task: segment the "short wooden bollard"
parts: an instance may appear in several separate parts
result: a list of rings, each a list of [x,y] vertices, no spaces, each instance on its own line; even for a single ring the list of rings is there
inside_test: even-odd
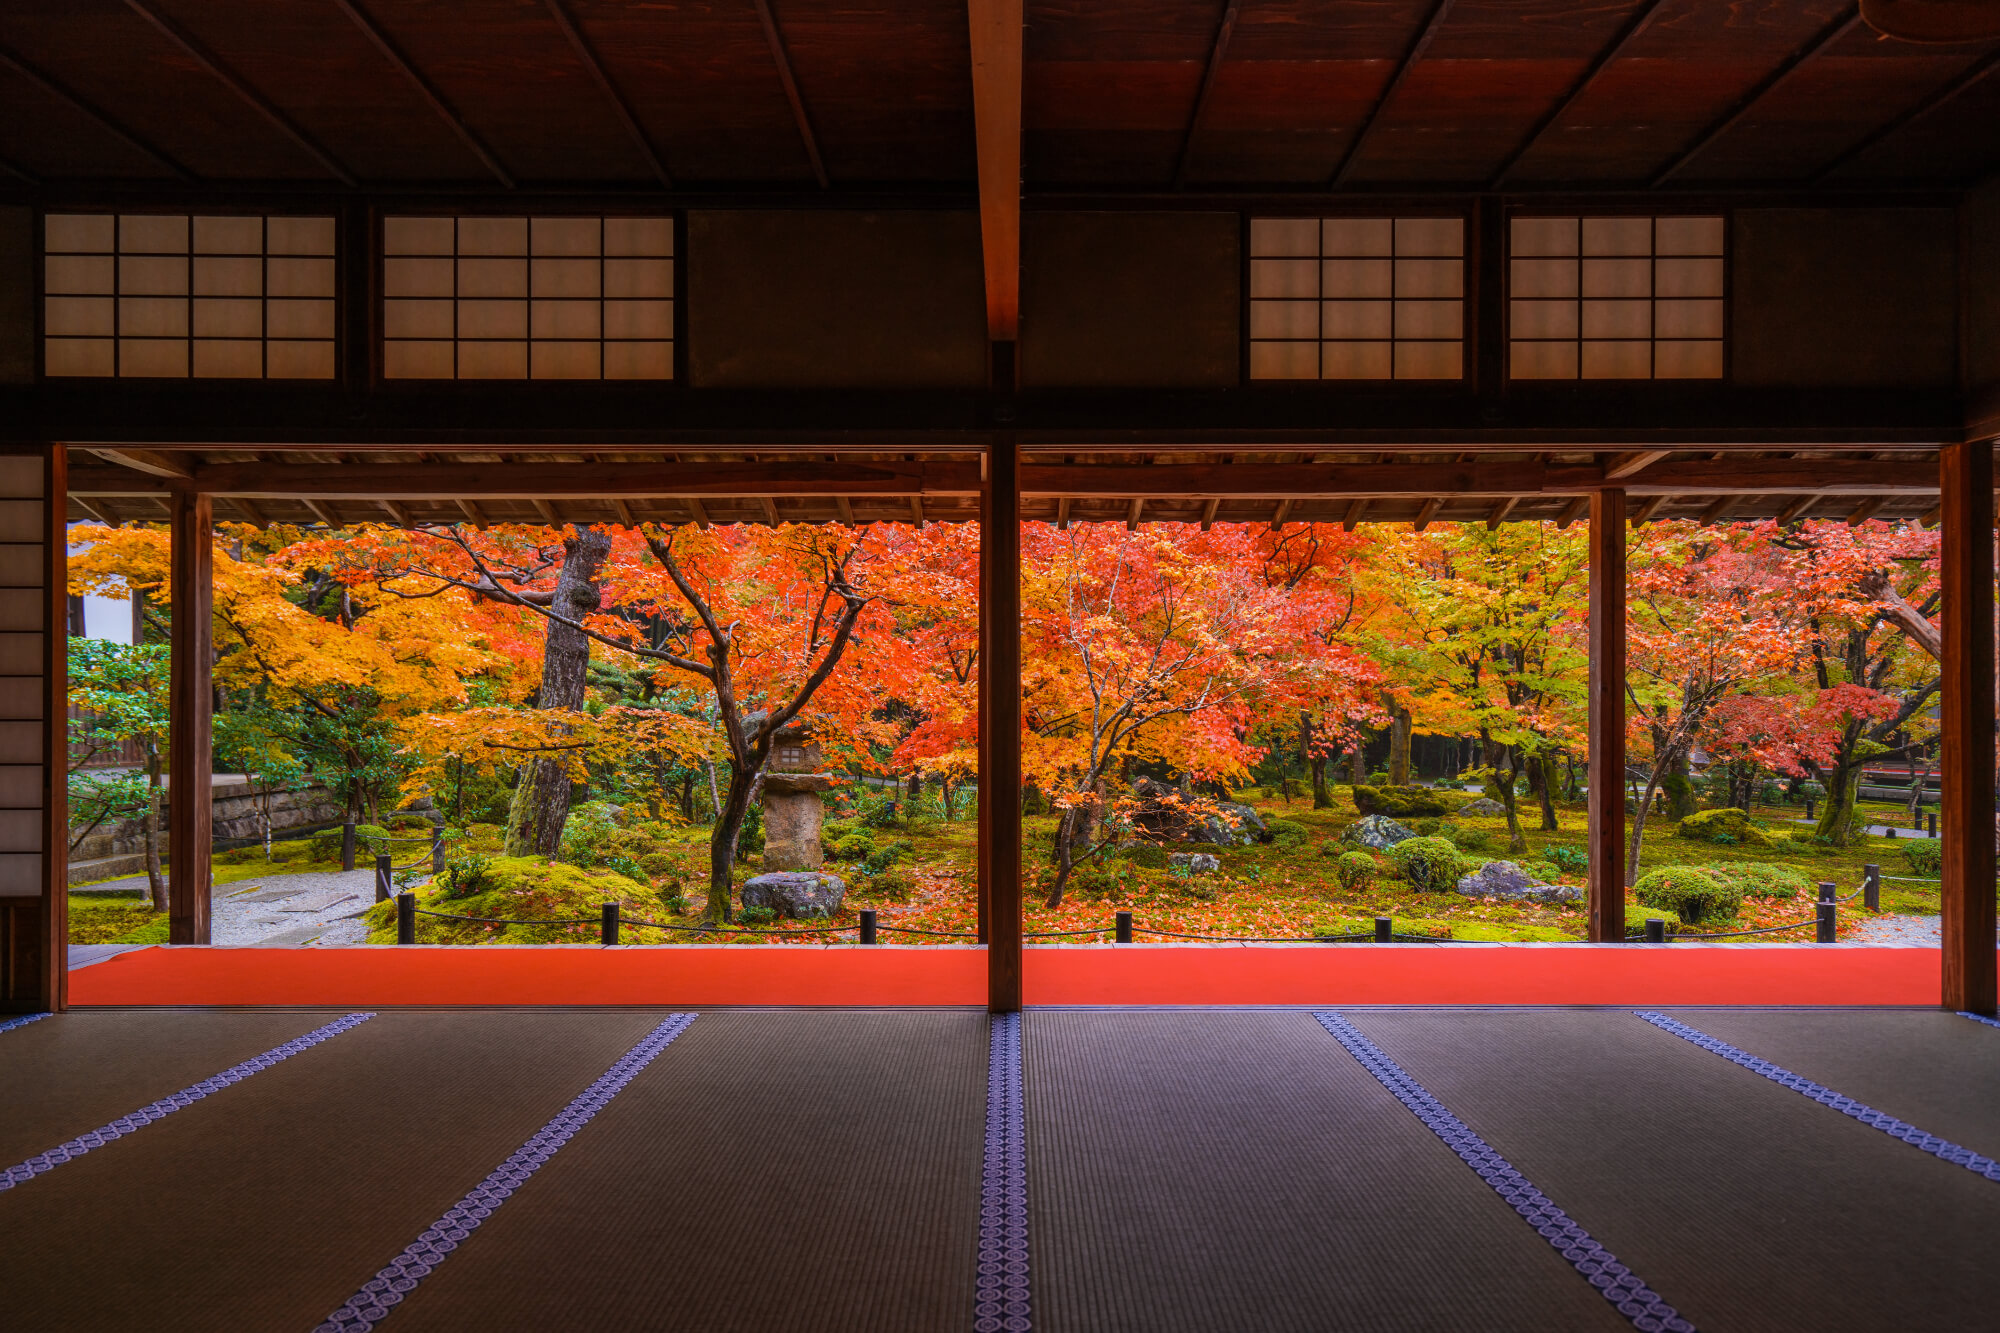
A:
[[[396,896],[397,944],[402,945],[414,945],[416,941],[416,898],[412,892],[405,892]]]
[[[1392,943],[1393,918],[1377,916],[1374,920],[1374,931],[1373,942],[1380,943]]]
[[[1662,944],[1666,942],[1665,929],[1665,921],[1661,918],[1647,918],[1644,927],[1644,939],[1647,944]]]
[[[870,909],[862,909],[859,914],[859,943],[863,945],[875,945],[878,941],[877,911]]]
[[[442,875],[445,870],[445,859],[444,838],[442,828],[434,827],[431,836],[431,854],[432,870],[434,875]]]
[[[1935,811],[1927,814],[1927,820],[1928,836],[1935,839],[1938,835],[1938,817]]]
[[[614,901],[601,904],[600,933],[600,944],[607,946],[617,946],[620,941],[620,904]]]
[[[352,821],[342,825],[341,854],[341,863],[343,871],[353,871],[356,867],[356,825]]]
[[[388,901],[391,896],[393,863],[390,855],[384,854],[376,856],[375,901],[379,903]]]
[[[1120,944],[1129,944],[1133,942],[1133,914],[1129,911],[1120,911],[1115,914],[1114,935],[1114,942]]]
[[[1806,820],[1809,822],[1816,822],[1816,803],[1814,799],[1808,798],[1805,805],[1806,811]]]
[[[1870,912],[1880,910],[1881,869],[1879,864],[1864,864],[1863,903]]]
[[[1830,882],[1819,882],[1819,900],[1816,905],[1816,943],[1830,944],[1835,942],[1835,927],[1837,908],[1833,900],[1836,886]]]

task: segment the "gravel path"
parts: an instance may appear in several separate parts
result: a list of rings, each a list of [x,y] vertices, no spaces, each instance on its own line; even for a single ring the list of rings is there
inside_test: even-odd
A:
[[[1941,917],[1934,915],[1903,915],[1891,914],[1863,921],[1842,943],[1937,948],[1941,947]]]
[[[340,946],[364,943],[366,926],[355,918],[374,904],[374,869],[360,867],[353,871],[315,871],[271,874],[216,887],[212,903],[211,940],[214,945],[261,945],[269,947]],[[133,888],[144,891],[145,876],[93,886],[97,889]],[[310,911],[290,910],[327,895],[340,898]]]

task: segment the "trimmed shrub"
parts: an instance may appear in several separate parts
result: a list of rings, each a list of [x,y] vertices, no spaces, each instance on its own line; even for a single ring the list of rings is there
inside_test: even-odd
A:
[[[1721,845],[1740,844],[1750,846],[1768,846],[1771,840],[1768,835],[1751,824],[1749,815],[1740,808],[1727,807],[1697,812],[1680,821],[1677,827],[1678,836],[1691,840]]]
[[[738,923],[745,926],[769,926],[777,920],[778,913],[775,908],[764,906],[744,907],[737,915]]]
[[[420,943],[453,944],[517,944],[584,943],[596,940],[600,904],[611,900],[637,915],[645,915],[660,899],[650,889],[614,872],[528,858],[485,858],[471,893],[450,897],[443,884],[418,892],[419,906],[443,905],[439,908],[466,916],[544,921],[585,919],[590,925],[493,925],[418,915],[417,936]],[[364,914],[371,944],[394,944],[396,937],[395,902],[377,903]]]
[[[1585,874],[1589,866],[1589,857],[1586,850],[1559,845],[1546,848],[1544,852],[1545,859],[1564,873]]]
[[[1643,907],[1671,909],[1683,922],[1691,924],[1734,918],[1740,911],[1744,894],[1741,889],[1727,886],[1706,870],[1698,867],[1674,866],[1655,870],[1640,878],[1634,888],[1634,896]]]
[[[863,805],[858,821],[862,826],[873,829],[884,829],[897,827],[901,821],[900,811],[895,801],[889,798],[878,798]]]
[[[1915,876],[1928,878],[1941,875],[1942,853],[1942,842],[1937,839],[1916,839],[1905,842],[1902,850],[1906,866]]]
[[[1714,864],[1703,868],[1726,887],[1736,890],[1745,896],[1772,899],[1790,898],[1801,892],[1812,893],[1816,885],[1804,873],[1792,867],[1752,862]]]
[[[832,846],[832,854],[836,859],[848,861],[860,861],[872,855],[876,850],[876,845],[872,837],[864,833],[851,833],[841,839]]]
[[[830,849],[847,837],[852,835],[860,829],[854,820],[842,818],[823,821],[821,832],[821,839],[824,846]]]
[[[1277,847],[1288,848],[1302,846],[1309,840],[1310,832],[1306,826],[1296,821],[1282,818],[1271,818],[1266,821],[1266,831],[1271,835],[1269,841]]]
[[[1447,825],[1443,819],[1436,817],[1427,817],[1412,821],[1409,825],[1413,832],[1421,836],[1441,835],[1443,830]]]
[[[1472,864],[1449,840],[1439,837],[1416,837],[1399,842],[1389,849],[1387,854],[1397,873],[1420,891],[1442,892],[1451,889],[1459,878],[1471,869]]]
[[[1438,830],[1438,834],[1446,838],[1462,851],[1477,851],[1485,848],[1491,843],[1491,833],[1485,829],[1462,827],[1445,822]]]
[[[1342,887],[1349,890],[1357,890],[1365,888],[1377,878],[1380,868],[1374,857],[1365,852],[1351,851],[1340,855],[1336,863],[1335,871]]]
[[[1385,770],[1378,770],[1368,774],[1369,785],[1384,786],[1389,783],[1389,773]]]
[[[1684,924],[1678,914],[1670,909],[1659,907],[1651,907],[1628,904],[1625,916],[1625,933],[1627,937],[1644,938],[1646,918],[1655,917],[1663,920],[1665,933],[1670,936],[1680,930]]]
[[[879,874],[913,851],[913,846],[908,840],[898,839],[886,846],[877,847],[862,860],[862,868],[867,874],[875,875]]]
[[[1416,786],[1389,786],[1385,784],[1357,786],[1352,789],[1352,800],[1362,814],[1381,814],[1400,819],[1409,817],[1442,816],[1452,812],[1457,806],[1435,789]]]

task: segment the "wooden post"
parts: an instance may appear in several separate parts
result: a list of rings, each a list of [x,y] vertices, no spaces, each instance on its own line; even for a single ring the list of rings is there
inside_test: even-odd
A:
[[[1940,480],[1941,522],[1942,740],[1941,849],[1942,1003],[1946,1008],[1988,1015],[1996,1013],[1995,880],[1995,717],[1993,440],[1946,444],[1941,451]]]
[[[1623,942],[1625,938],[1624,904],[1625,818],[1625,526],[1625,491],[1611,488],[1590,494],[1588,765],[1588,932],[1592,942]]]
[[[986,522],[982,528],[982,691],[980,792],[990,1011],[998,1013],[1019,1011],[1022,999],[1020,688],[1020,566],[1018,456],[1012,432],[1002,432],[991,447],[986,482]]]
[[[168,766],[169,832],[169,941],[174,944],[207,944],[210,940],[210,892],[212,821],[212,711],[213,504],[209,494],[178,490],[172,496],[170,595],[171,615],[170,748]]]

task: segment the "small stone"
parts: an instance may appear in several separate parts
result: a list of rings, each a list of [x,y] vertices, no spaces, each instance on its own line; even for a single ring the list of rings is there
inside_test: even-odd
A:
[[[1172,870],[1189,875],[1214,873],[1220,870],[1221,863],[1219,857],[1205,853],[1176,853],[1169,856],[1169,865]]]
[[[1491,897],[1512,901],[1529,901],[1543,903],[1562,903],[1580,901],[1584,891],[1573,886],[1539,883],[1518,865],[1510,861],[1493,861],[1458,879],[1455,888],[1460,895],[1477,898]]]
[[[1340,835],[1341,842],[1375,850],[1382,850],[1416,836],[1414,830],[1385,815],[1368,815],[1348,826]]]
[[[770,872],[752,877],[744,883],[741,895],[744,908],[764,907],[773,909],[782,916],[795,919],[830,918],[838,911],[844,899],[846,885],[839,876],[810,872]]]
[[[1505,809],[1499,802],[1483,796],[1459,808],[1458,814],[1471,816],[1494,817],[1504,815]]]

